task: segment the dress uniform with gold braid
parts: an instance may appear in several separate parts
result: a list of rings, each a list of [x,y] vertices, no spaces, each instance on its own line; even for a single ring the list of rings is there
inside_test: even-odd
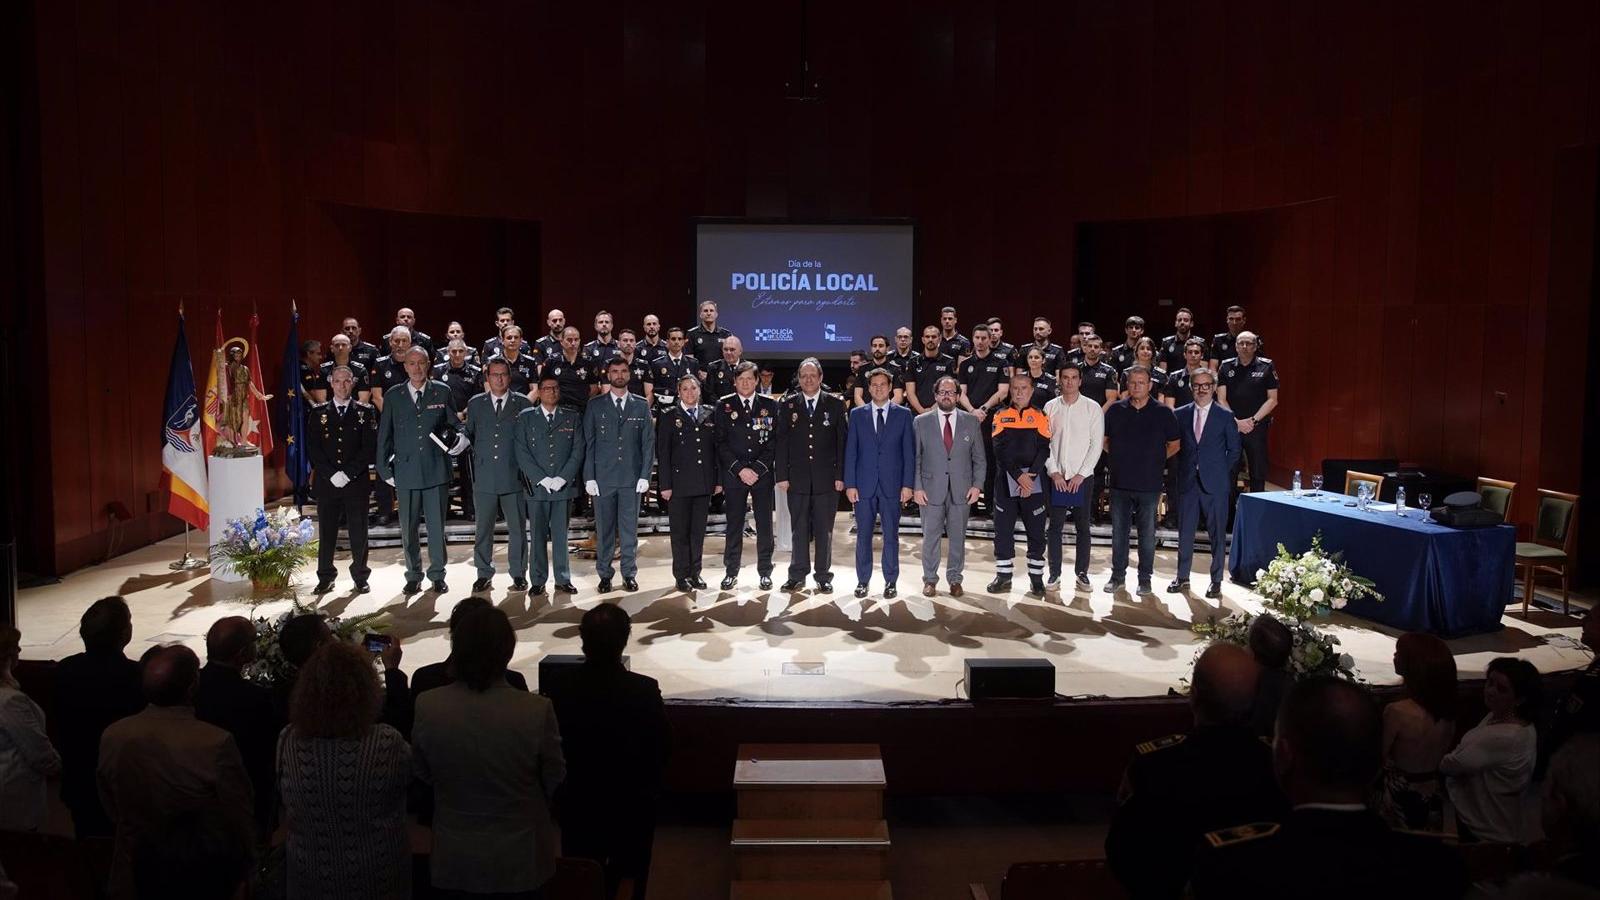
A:
[[[810,545],[816,541],[814,580],[820,588],[831,584],[831,542],[843,475],[848,411],[841,396],[821,391],[811,400],[802,393],[790,393],[779,402],[779,415],[774,437],[776,482],[788,482],[787,499],[792,536],[791,560],[785,590],[795,590],[802,586],[810,564]]]
[[[762,589],[770,589],[770,577],[773,569],[774,449],[771,441],[778,412],[778,401],[755,393],[748,399],[732,392],[716,401],[714,419],[717,429],[719,473],[724,489],[727,525],[724,558],[725,576],[722,589],[732,589],[742,564],[743,526],[746,510],[753,507],[756,531],[758,574],[762,580]],[[759,477],[754,485],[746,485],[738,474],[748,467]]]
[[[475,517],[474,562],[477,575],[474,591],[484,590],[494,574],[493,554],[494,532],[497,512],[505,519],[508,531],[508,562],[514,589],[526,589],[526,505],[516,457],[515,434],[518,416],[533,404],[526,395],[510,389],[498,399],[488,392],[477,394],[468,402],[462,430],[471,442]]]
[[[332,400],[310,406],[307,411],[306,448],[314,469],[313,494],[317,506],[319,551],[317,575],[323,585],[335,579],[334,554],[337,534],[341,525],[347,530],[352,556],[350,571],[359,591],[365,592],[370,572],[367,562],[368,525],[367,509],[371,486],[369,468],[375,461],[378,414],[371,405],[357,401],[353,397],[341,408]],[[349,478],[343,487],[336,486],[331,480],[337,471]]]
[[[671,539],[673,575],[680,590],[706,587],[700,576],[710,497],[722,481],[717,462],[716,431],[710,406],[701,402],[691,414],[680,402],[663,411],[658,419],[656,433],[658,478],[661,492],[671,492],[667,504]]]

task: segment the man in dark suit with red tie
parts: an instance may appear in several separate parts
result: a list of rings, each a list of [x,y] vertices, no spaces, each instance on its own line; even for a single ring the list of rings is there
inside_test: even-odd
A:
[[[1196,534],[1200,518],[1204,516],[1211,545],[1210,585],[1204,596],[1214,599],[1220,598],[1226,546],[1226,531],[1232,471],[1240,456],[1241,444],[1238,427],[1233,415],[1215,402],[1216,373],[1207,367],[1190,372],[1190,384],[1195,400],[1176,410],[1181,440],[1174,481],[1179,509],[1180,539],[1176,579],[1167,587],[1170,593],[1182,592],[1188,588]]]

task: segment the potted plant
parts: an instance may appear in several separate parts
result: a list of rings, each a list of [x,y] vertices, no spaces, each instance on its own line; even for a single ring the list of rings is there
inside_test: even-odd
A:
[[[210,547],[212,558],[222,560],[236,571],[248,577],[257,591],[283,592],[300,566],[317,557],[318,547],[311,521],[302,517],[290,506],[267,511],[258,507],[253,517],[231,519],[226,523],[221,541]]]

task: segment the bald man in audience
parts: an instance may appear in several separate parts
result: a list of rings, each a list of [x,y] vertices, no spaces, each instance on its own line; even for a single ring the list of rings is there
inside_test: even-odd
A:
[[[142,686],[147,705],[142,711],[112,724],[102,737],[98,775],[100,794],[115,829],[108,895],[112,898],[133,898],[131,851],[143,835],[154,830],[175,814],[193,811],[213,812],[226,817],[229,826],[248,836],[253,828],[253,789],[237,745],[229,732],[197,719],[193,707],[200,665],[194,652],[180,645],[156,649],[143,665]]]
[[[200,669],[194,703],[196,718],[228,731],[236,743],[253,786],[258,824],[268,834],[275,805],[275,751],[278,734],[284,723],[280,721],[269,689],[244,678],[244,671],[255,659],[256,630],[252,620],[242,616],[229,616],[217,620],[206,633],[206,665]]]
[[[1365,804],[1383,763],[1383,730],[1379,706],[1363,687],[1331,677],[1301,679],[1287,694],[1278,715],[1272,753],[1275,775],[1292,809],[1280,818],[1245,816],[1235,826],[1209,831],[1200,843],[1191,883],[1194,897],[1245,900],[1256,898],[1359,898],[1365,900],[1462,897],[1469,886],[1460,857],[1437,838],[1393,830]],[[1213,772],[1206,780],[1223,784]]]
[[[1238,822],[1274,819],[1284,813],[1285,801],[1273,778],[1271,751],[1249,728],[1257,690],[1258,667],[1248,651],[1231,643],[1215,643],[1204,651],[1195,664],[1190,696],[1194,729],[1139,744],[1127,768],[1105,845],[1108,865],[1133,898],[1176,898],[1182,893],[1197,842],[1207,832]]]

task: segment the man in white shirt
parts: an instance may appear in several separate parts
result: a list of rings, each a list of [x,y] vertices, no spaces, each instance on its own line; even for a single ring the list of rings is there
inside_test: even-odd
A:
[[[1103,448],[1104,413],[1099,403],[1081,394],[1082,370],[1070,365],[1060,370],[1059,381],[1060,394],[1043,407],[1051,429],[1050,453],[1045,466],[1056,490],[1070,493],[1079,498],[1078,505],[1069,507],[1050,504],[1047,531],[1048,589],[1058,589],[1062,566],[1064,525],[1068,511],[1072,512],[1075,529],[1075,578],[1077,590],[1090,590],[1088,571],[1091,553],[1090,521],[1096,489],[1094,473]]]

